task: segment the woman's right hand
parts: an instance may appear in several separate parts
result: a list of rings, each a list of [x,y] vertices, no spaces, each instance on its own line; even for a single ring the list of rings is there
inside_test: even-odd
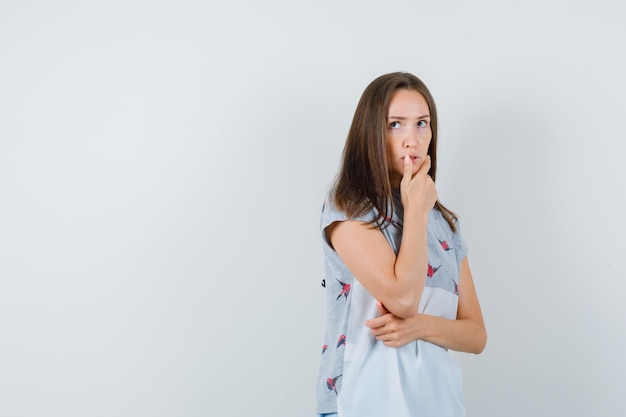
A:
[[[404,159],[404,170],[403,177],[400,184],[401,199],[405,212],[412,211],[427,215],[431,211],[437,200],[438,196],[434,181],[428,174],[431,166],[431,160],[428,154],[416,173],[413,175],[413,163],[408,154]]]
[[[428,175],[431,160],[427,157],[413,176],[413,161],[405,159],[403,176],[400,185],[402,203],[404,207],[403,230],[400,246],[396,254],[380,229],[362,221],[350,220],[336,222],[326,228],[326,235],[337,253],[346,266],[371,295],[382,302],[389,311],[399,318],[414,317],[417,313],[427,274],[428,261],[427,238],[427,228],[428,216],[437,199],[437,192],[433,181]]]

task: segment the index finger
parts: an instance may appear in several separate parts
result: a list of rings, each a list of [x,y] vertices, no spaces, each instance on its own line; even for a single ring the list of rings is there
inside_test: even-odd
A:
[[[383,327],[386,323],[387,322],[386,315],[380,317],[368,320],[365,321],[365,325],[370,328],[373,329],[380,328],[378,327]]]
[[[413,174],[413,162],[408,154],[404,157],[404,167],[403,180],[410,179],[412,178]]]

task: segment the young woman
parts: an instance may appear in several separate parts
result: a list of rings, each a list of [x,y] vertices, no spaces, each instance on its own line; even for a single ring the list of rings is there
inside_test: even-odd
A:
[[[439,202],[434,181],[437,163],[437,115],[434,101],[426,86],[414,75],[407,73],[392,73],[378,77],[365,90],[358,104],[346,142],[340,170],[323,208],[321,223],[325,261],[325,289],[327,293],[327,325],[317,389],[317,413],[323,416],[360,417],[464,416],[461,372],[446,350],[480,353],[486,344],[486,331],[466,255],[467,249],[461,236],[457,217]]]

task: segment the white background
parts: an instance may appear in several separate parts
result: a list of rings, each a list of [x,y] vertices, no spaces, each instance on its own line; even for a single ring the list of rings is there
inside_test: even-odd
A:
[[[459,214],[490,338],[482,355],[454,354],[464,371],[468,416],[615,416],[623,410],[626,339],[624,259],[626,69],[624,8],[618,0],[574,1],[277,1],[55,1],[31,0],[0,3],[0,416],[313,416],[314,388],[324,324],[319,210],[326,188],[333,178],[356,103],[366,85],[379,74],[399,70],[413,72],[427,83],[438,104],[440,118],[439,191],[442,202]]]

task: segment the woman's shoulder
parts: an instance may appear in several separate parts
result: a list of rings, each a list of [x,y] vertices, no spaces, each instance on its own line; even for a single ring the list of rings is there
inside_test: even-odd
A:
[[[328,193],[325,197],[322,204],[322,228],[327,226],[336,221],[347,221],[351,220],[356,221],[360,221],[370,223],[376,218],[376,213],[372,208],[361,210],[355,214],[349,214],[346,209],[339,208],[332,193]]]

